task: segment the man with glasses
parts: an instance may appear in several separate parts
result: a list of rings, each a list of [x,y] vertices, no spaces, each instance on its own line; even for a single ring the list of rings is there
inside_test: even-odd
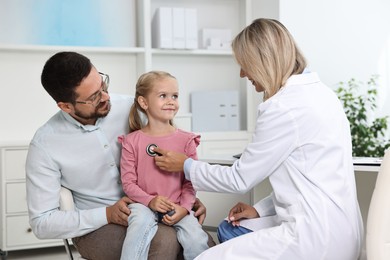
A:
[[[88,58],[75,52],[60,52],[51,57],[45,64],[41,77],[42,85],[61,109],[41,127],[37,131],[30,144],[26,165],[27,197],[31,227],[38,238],[73,238],[73,242],[82,256],[88,259],[119,259],[124,238],[126,234],[127,219],[130,211],[127,205],[132,201],[124,196],[120,179],[119,167],[120,157],[120,145],[117,141],[118,136],[128,133],[128,117],[133,98],[126,96],[108,94],[109,76],[96,70]],[[152,242],[148,259],[176,259],[180,249],[174,228],[159,224],[158,232]],[[60,189],[62,185],[72,191],[76,208],[76,211],[59,211]],[[198,212],[200,223],[205,219],[205,207],[198,201]],[[213,244],[212,238],[209,243]]]

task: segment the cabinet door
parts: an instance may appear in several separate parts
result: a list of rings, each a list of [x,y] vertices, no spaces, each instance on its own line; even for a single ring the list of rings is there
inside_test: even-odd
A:
[[[11,217],[7,217],[6,222],[6,228],[7,248],[9,249],[42,247],[48,245],[48,246],[53,245],[61,245],[63,240],[57,240],[51,239],[45,240],[41,240],[36,237],[32,231],[28,220],[28,216],[13,216]]]
[[[24,182],[22,183],[7,183],[6,186],[6,210],[8,214],[11,213],[26,213],[27,211],[26,191],[26,187]]]
[[[251,140],[251,136],[246,132],[201,132],[201,141],[199,146],[197,150],[199,158],[207,158],[217,156],[232,156],[236,154],[242,153],[248,144]]]
[[[17,179],[25,179],[25,164],[28,150],[27,146],[26,148],[16,149],[6,149],[4,150],[5,168],[6,179],[8,180]]]
[[[239,153],[242,153],[248,143],[248,140],[204,140],[206,141],[201,141],[198,151],[198,157],[205,157],[215,155],[228,155],[232,156]]]

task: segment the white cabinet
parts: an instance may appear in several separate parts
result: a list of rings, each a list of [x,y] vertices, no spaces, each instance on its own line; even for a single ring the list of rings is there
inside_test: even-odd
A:
[[[250,143],[250,137],[248,133],[244,131],[239,131],[235,132],[227,132],[221,133],[215,132],[201,133],[201,141],[199,146],[197,150],[198,156],[200,158],[204,158],[216,156],[232,156],[242,152],[246,146],[249,141]]]
[[[0,110],[5,111],[10,109],[16,113],[4,115],[0,141],[17,140],[28,140],[34,133],[36,129],[58,110],[55,104],[42,88],[39,78],[44,63],[50,56],[59,51],[76,51],[87,55],[99,70],[111,76],[110,92],[134,95],[136,81],[141,74],[150,70],[165,70],[176,76],[179,82],[181,107],[178,116],[180,122],[183,116],[191,115],[190,102],[190,95],[192,91],[212,90],[233,90],[239,92],[240,111],[239,135],[247,131],[249,138],[254,129],[254,121],[257,103],[261,102],[261,97],[246,80],[239,77],[239,67],[236,63],[230,50],[187,49],[158,49],[152,48],[152,20],[157,7],[176,7],[196,10],[198,31],[206,28],[229,29],[233,37],[252,21],[252,0],[135,0],[134,8],[126,8],[127,15],[135,24],[136,30],[135,37],[136,46],[101,46],[97,47],[81,46],[59,46],[39,45],[7,44],[0,42],[0,67],[3,73],[2,79],[5,85],[9,86],[4,94],[10,97],[18,97],[22,99],[17,102],[11,98],[3,101],[0,105]],[[117,38],[121,34],[128,35],[127,26],[123,27],[119,26],[111,31],[117,32]],[[13,118],[18,117],[32,119],[25,122],[20,121],[15,122]],[[208,145],[212,145],[212,139],[207,139],[205,134],[202,141],[208,141]],[[215,147],[220,147],[218,140]],[[187,120],[184,126],[189,127]],[[232,148],[235,153],[241,152]],[[110,19],[102,19],[102,23]],[[16,77],[17,74],[24,77]],[[18,93],[24,93],[22,97]]]
[[[25,174],[25,164],[27,153],[28,145],[21,144],[19,145],[0,145],[0,189],[1,193],[0,206],[0,254],[5,255],[6,251],[54,246],[62,245],[62,240],[41,240],[35,237],[29,224],[26,197]]]
[[[241,152],[250,140],[254,127],[256,107],[261,100],[261,96],[255,92],[253,88],[246,79],[241,79],[239,75],[240,69],[233,57],[231,50],[216,50],[198,49],[194,50],[174,49],[169,50],[152,48],[152,20],[157,9],[161,7],[174,7],[192,9],[197,11],[197,21],[198,31],[205,29],[225,29],[230,30],[233,37],[252,21],[252,0],[218,0],[214,1],[202,0],[148,0],[143,2],[143,14],[144,28],[143,41],[145,49],[144,72],[152,69],[168,71],[178,79],[180,91],[180,113],[191,114],[190,96],[192,91],[208,91],[234,90],[239,92],[240,114],[239,131],[233,132],[200,132],[202,137],[198,152],[200,157],[208,155],[221,154],[236,154]]]
[[[214,91],[223,90],[234,90],[239,91],[240,103],[240,130],[245,131],[254,129],[248,129],[248,119],[251,120],[253,116],[246,113],[255,113],[252,102],[246,102],[253,99],[246,96],[252,97],[252,87],[247,84],[247,80],[239,77],[239,67],[233,58],[231,50],[209,50],[205,49],[189,50],[182,50],[150,49],[145,47],[146,57],[150,56],[150,67],[146,67],[145,70],[156,69],[166,70],[176,76],[179,82],[181,107],[179,113],[190,113],[190,95],[192,91],[199,91],[210,90]],[[222,0],[212,1],[202,0],[198,1],[164,0],[150,0],[150,10],[145,12],[148,22],[148,28],[144,31],[151,31],[149,26],[156,10],[160,7],[176,7],[193,9],[197,10],[199,31],[206,28],[215,29],[229,29],[233,38],[239,32],[252,20],[251,5],[252,1],[244,0]],[[150,39],[146,38],[144,42],[150,42]]]
[[[13,44],[1,41],[7,37],[0,38],[0,66],[3,85],[8,87],[3,90],[3,95],[9,97],[0,101],[0,111],[14,111],[2,114],[0,142],[14,140],[29,140],[37,129],[53,115],[58,109],[55,103],[43,89],[40,82],[40,75],[45,61],[57,51],[76,51],[87,55],[99,70],[111,76],[110,92],[134,95],[136,81],[141,74],[150,70],[164,70],[173,74],[179,81],[181,107],[177,119],[177,125],[191,131],[190,95],[192,91],[213,90],[233,90],[239,92],[240,110],[240,130],[233,132],[200,132],[202,137],[198,156],[206,156],[210,154],[236,154],[242,151],[251,138],[254,127],[257,104],[261,101],[261,97],[246,80],[239,77],[240,68],[236,63],[230,50],[213,50],[201,49],[183,50],[173,49],[169,50],[152,48],[152,20],[155,10],[160,7],[174,7],[196,9],[198,30],[206,28],[229,29],[233,37],[252,21],[254,0],[135,0],[134,8],[124,8],[128,18],[135,22],[136,33],[134,33],[136,46],[101,46],[97,47],[81,46],[64,46]],[[60,245],[61,241],[37,240],[29,228],[25,198],[25,176],[24,165],[28,147],[26,145],[1,146],[1,227],[0,244],[1,250],[11,250],[56,245]],[[121,26],[120,21],[116,28],[112,27],[110,37],[123,34],[128,35],[127,26]],[[212,217],[210,225],[215,225],[221,216]],[[34,36],[42,33],[37,25],[34,29]],[[100,21],[115,21],[106,17]],[[210,200],[224,200],[215,198]],[[24,118],[16,121],[15,118]]]

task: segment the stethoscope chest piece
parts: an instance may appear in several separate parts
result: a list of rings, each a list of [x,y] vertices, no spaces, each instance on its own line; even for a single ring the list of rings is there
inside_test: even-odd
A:
[[[157,148],[157,145],[155,144],[149,144],[146,148],[146,153],[150,156],[154,157],[155,156],[159,154],[154,151],[154,148]]]

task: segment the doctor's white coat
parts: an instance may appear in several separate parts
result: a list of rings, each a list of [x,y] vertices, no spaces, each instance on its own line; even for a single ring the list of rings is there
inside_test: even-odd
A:
[[[360,252],[363,234],[363,227],[356,192],[353,165],[349,124],[342,107],[334,92],[321,83],[315,72],[291,76],[285,86],[275,95],[259,105],[256,127],[252,142],[247,147],[240,158],[230,167],[209,164],[193,160],[190,172],[191,181],[196,190],[235,193],[245,193],[268,177],[273,189],[272,194],[254,205],[261,218],[241,221],[241,225],[255,231],[210,248],[196,259],[255,259],[318,260],[322,259],[335,260],[356,260]]]

